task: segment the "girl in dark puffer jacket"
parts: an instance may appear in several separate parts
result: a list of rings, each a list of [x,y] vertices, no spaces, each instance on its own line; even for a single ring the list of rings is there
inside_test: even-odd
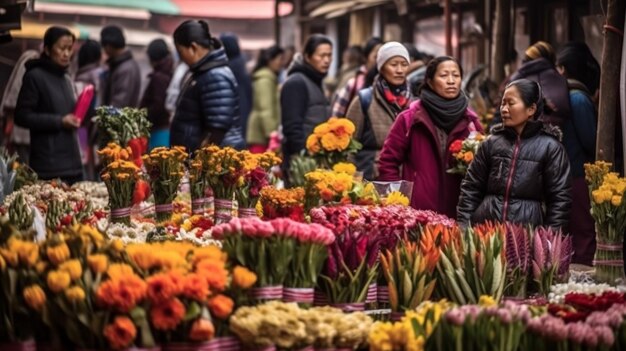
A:
[[[570,169],[568,157],[560,141],[561,133],[558,128],[536,121],[543,108],[543,100],[540,85],[524,78],[508,84],[504,94],[501,107],[503,123],[493,127],[491,136],[485,140],[478,150],[465,178],[462,182],[458,208],[458,220],[461,225],[480,223],[490,220],[496,221],[548,226],[558,229],[566,229],[571,203],[570,180]]]

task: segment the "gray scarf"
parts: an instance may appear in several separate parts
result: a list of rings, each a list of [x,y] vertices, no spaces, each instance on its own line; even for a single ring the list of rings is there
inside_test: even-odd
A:
[[[448,134],[452,131],[464,115],[468,106],[469,100],[463,91],[454,99],[447,99],[443,98],[427,87],[421,91],[420,98],[422,103],[435,125],[443,130]]]

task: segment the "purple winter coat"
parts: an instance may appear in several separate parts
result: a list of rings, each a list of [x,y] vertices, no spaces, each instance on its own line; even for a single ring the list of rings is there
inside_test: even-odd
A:
[[[559,74],[554,65],[544,58],[540,58],[523,63],[516,73],[511,76],[511,81],[524,78],[534,81],[540,84],[542,92],[548,106],[552,111],[543,114],[542,121],[561,127],[563,127],[565,120],[570,119],[570,102],[569,91],[566,78]]]
[[[462,176],[445,172],[453,166],[454,159],[448,147],[456,140],[467,138],[471,131],[484,131],[476,115],[471,109],[467,109],[465,115],[448,136],[445,155],[445,159],[441,160],[441,149],[435,126],[420,100],[412,103],[408,109],[399,114],[392,126],[384,143],[379,162],[379,181],[393,181],[404,180],[413,182],[413,189],[411,201],[411,206],[416,209],[425,210],[432,210],[456,219],[456,207],[459,199]]]

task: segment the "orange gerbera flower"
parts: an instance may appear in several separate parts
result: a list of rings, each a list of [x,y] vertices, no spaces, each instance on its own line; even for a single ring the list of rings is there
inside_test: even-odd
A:
[[[208,302],[208,306],[213,316],[220,319],[227,319],[232,312],[234,305],[233,300],[225,295],[220,294],[211,298]]]
[[[128,317],[119,316],[115,318],[114,322],[106,326],[103,331],[103,334],[113,349],[121,349],[126,348],[131,345],[134,340],[136,336],[136,328],[134,324]]]
[[[233,270],[233,274],[232,281],[235,286],[243,289],[247,289],[251,287],[256,283],[257,279],[257,275],[253,272],[242,266],[236,266]]]
[[[176,288],[169,274],[161,273],[150,277],[146,280],[147,286],[147,295],[151,302],[156,303],[169,300],[175,296]]]
[[[209,289],[209,285],[206,278],[199,274],[195,273],[191,273],[186,276],[184,281],[184,285],[183,296],[199,301],[204,301],[208,296],[210,292]]]
[[[213,325],[210,320],[204,319],[197,319],[193,324],[189,334],[189,338],[194,341],[205,341],[209,340],[214,337],[215,330]]]
[[[206,279],[211,289],[217,291],[223,291],[226,286],[228,278],[228,272],[225,268],[223,262],[209,259],[205,259],[198,262],[196,269],[197,273]]]
[[[152,323],[157,330],[174,330],[182,320],[185,314],[185,305],[179,300],[175,298],[159,304],[153,305],[153,306],[150,312]]]
[[[184,289],[184,285],[185,281],[184,275],[187,273],[184,270],[180,269],[174,269],[172,270],[167,272],[172,284],[173,290],[174,295],[178,295],[182,293]]]

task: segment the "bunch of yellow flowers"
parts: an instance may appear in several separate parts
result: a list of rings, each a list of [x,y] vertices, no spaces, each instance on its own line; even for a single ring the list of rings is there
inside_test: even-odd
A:
[[[603,181],[599,188],[592,191],[592,196],[594,204],[601,204],[606,202],[610,202],[612,206],[616,207],[622,205],[622,199],[624,192],[626,189],[626,178],[620,178],[616,172],[610,172],[603,177]]]
[[[318,169],[318,170],[305,174],[305,189],[307,197],[321,198],[325,202],[342,201],[346,201],[349,199],[348,194],[352,189],[354,185],[354,181],[353,176],[347,173],[341,172],[330,171]]]

